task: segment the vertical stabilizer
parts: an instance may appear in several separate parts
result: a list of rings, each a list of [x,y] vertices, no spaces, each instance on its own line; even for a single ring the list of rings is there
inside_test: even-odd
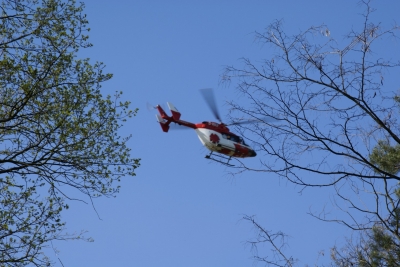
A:
[[[173,119],[175,120],[179,120],[181,116],[181,113],[176,109],[174,105],[168,102],[167,103],[167,104],[172,114]]]
[[[159,114],[156,114],[157,121],[158,121],[161,127],[164,132],[168,132],[169,128],[169,126]]]

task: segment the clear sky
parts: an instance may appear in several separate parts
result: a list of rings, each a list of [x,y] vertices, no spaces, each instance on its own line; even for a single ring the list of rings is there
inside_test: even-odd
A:
[[[155,118],[156,111],[147,111],[145,103],[158,104],[173,103],[182,114],[182,119],[195,123],[213,119],[198,90],[209,87],[214,87],[221,114],[227,114],[226,101],[236,99],[235,85],[220,85],[220,76],[226,64],[240,66],[240,57],[247,57],[257,62],[270,52],[254,40],[254,31],[261,31],[276,19],[283,19],[287,33],[296,33],[313,25],[327,24],[333,38],[341,42],[351,29],[361,28],[363,10],[356,0],[309,0],[305,1],[291,0],[262,0],[240,1],[236,0],[168,1],[121,0],[111,1],[86,0],[86,11],[91,27],[90,40],[95,47],[80,52],[81,56],[104,62],[107,66],[106,71],[114,74],[114,78],[103,86],[104,95],[123,90],[123,99],[132,101],[132,108],[140,108],[138,116],[129,121],[120,131],[121,136],[133,135],[128,145],[132,148],[132,156],[143,158],[136,177],[126,177],[121,184],[121,193],[114,199],[99,199],[94,202],[100,220],[92,206],[74,202],[64,216],[69,233],[84,230],[96,241],[90,243],[75,241],[52,243],[60,251],[57,255],[50,249],[49,256],[60,259],[65,267],[147,266],[253,266],[252,254],[245,241],[256,236],[252,226],[241,219],[245,215],[256,215],[259,221],[266,229],[284,232],[290,236],[287,253],[300,260],[301,265],[311,265],[329,262],[329,247],[342,244],[349,231],[343,227],[318,221],[307,214],[310,209],[317,210],[330,202],[331,190],[315,189],[298,193],[301,189],[274,176],[260,173],[245,173],[235,176],[230,175],[231,169],[203,158],[207,152],[193,131],[179,131],[163,133]],[[400,0],[385,0],[371,3],[377,10],[371,19],[391,26],[399,16]],[[260,158],[246,159],[256,165]]]

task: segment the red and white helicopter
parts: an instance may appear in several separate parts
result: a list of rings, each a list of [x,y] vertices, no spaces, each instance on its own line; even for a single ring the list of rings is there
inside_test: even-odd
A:
[[[229,166],[234,166],[228,163],[232,157],[244,158],[249,157],[256,157],[256,152],[251,147],[246,144],[243,138],[231,132],[230,131],[226,124],[222,123],[216,105],[212,89],[202,89],[200,91],[208,104],[216,119],[220,121],[220,123],[205,121],[198,123],[192,123],[180,119],[181,113],[177,110],[175,106],[167,102],[167,103],[172,115],[168,116],[161,106],[157,104],[156,108],[160,114],[156,114],[157,120],[161,126],[162,129],[165,133],[169,131],[171,122],[179,125],[194,129],[202,144],[211,151],[209,155],[206,156],[207,159],[211,159]],[[242,124],[249,122],[240,122],[229,124],[232,125]],[[220,160],[214,157],[216,156],[227,161]],[[213,155],[214,151],[223,155],[215,154]]]

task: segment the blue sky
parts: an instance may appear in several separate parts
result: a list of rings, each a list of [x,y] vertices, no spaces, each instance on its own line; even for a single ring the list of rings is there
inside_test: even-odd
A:
[[[352,28],[360,29],[362,20],[360,14],[363,10],[356,1],[341,0],[331,1],[260,0],[248,1],[101,1],[85,0],[91,30],[90,39],[94,47],[80,52],[81,56],[104,62],[107,66],[106,71],[114,74],[114,78],[102,86],[104,95],[123,90],[123,98],[132,102],[132,108],[140,108],[138,116],[127,122],[120,132],[122,136],[132,135],[129,145],[132,149],[132,156],[142,158],[142,164],[135,177],[126,177],[121,184],[121,193],[114,199],[97,199],[94,204],[101,220],[91,206],[75,202],[65,214],[68,232],[88,231],[87,235],[95,239],[93,243],[74,241],[53,243],[60,253],[49,252],[49,256],[60,259],[66,266],[253,266],[252,254],[245,241],[256,236],[253,227],[241,219],[244,214],[257,216],[259,222],[269,230],[282,231],[290,236],[287,253],[300,260],[301,265],[329,262],[329,248],[343,243],[344,237],[350,233],[345,227],[318,221],[307,214],[310,209],[318,210],[331,201],[329,189],[308,189],[300,194],[298,188],[270,174],[248,173],[232,176],[231,169],[205,159],[207,151],[201,144],[193,131],[179,131],[163,133],[155,118],[156,111],[147,111],[145,103],[158,104],[173,103],[182,114],[182,119],[195,122],[214,119],[198,90],[202,88],[214,87],[221,114],[227,114],[226,100],[238,100],[234,84],[220,84],[220,77],[226,64],[240,66],[240,58],[245,57],[256,61],[268,56],[269,50],[254,40],[254,31],[261,31],[276,19],[283,19],[287,33],[295,33],[314,25],[327,24],[333,38],[340,43]],[[400,6],[399,0],[374,1],[372,6],[377,8],[372,20],[388,25],[394,25]],[[245,159],[252,164],[257,164],[260,158]],[[318,251],[324,251],[324,256],[319,256]]]

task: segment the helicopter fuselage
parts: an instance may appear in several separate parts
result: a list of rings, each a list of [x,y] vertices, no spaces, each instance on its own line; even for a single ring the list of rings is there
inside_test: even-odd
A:
[[[194,129],[199,138],[201,143],[210,151],[220,153],[230,157],[240,157],[238,158],[252,157],[256,156],[256,152],[244,142],[243,138],[231,132],[225,124],[205,121],[204,122],[195,124],[187,121],[180,120],[181,114],[172,104],[168,103],[169,109],[171,110],[172,116],[168,116],[162,108],[158,104],[156,107],[160,113],[156,115],[157,120],[160,124],[163,131],[168,133],[170,124],[173,123]]]
[[[212,130],[205,128],[198,128],[195,130],[202,144],[211,151],[213,151],[229,156],[242,158],[249,157],[253,157],[257,154],[247,145],[243,142],[239,140],[239,137],[230,133],[222,133]],[[232,140],[237,139],[236,142]]]

